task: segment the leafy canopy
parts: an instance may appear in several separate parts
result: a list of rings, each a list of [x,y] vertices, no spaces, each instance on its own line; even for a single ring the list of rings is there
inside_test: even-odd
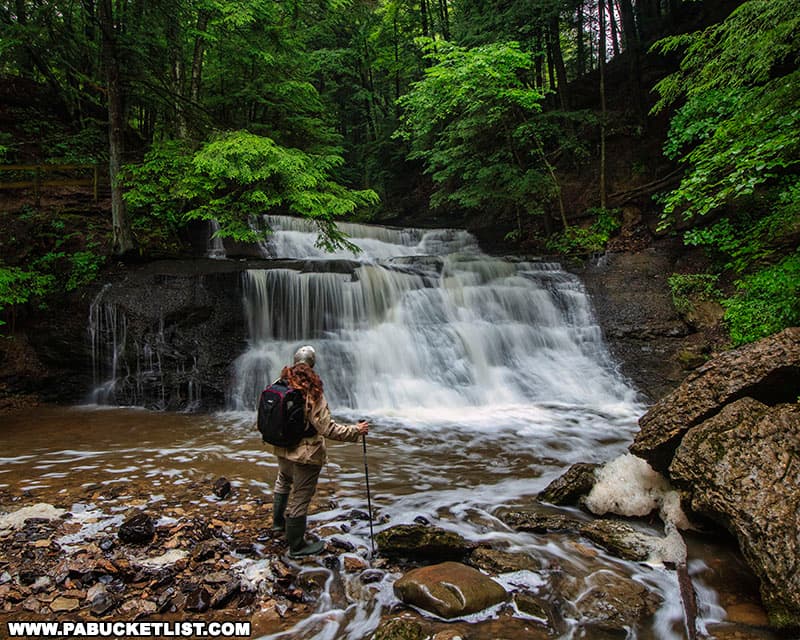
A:
[[[150,211],[161,220],[168,218],[176,224],[186,220],[217,220],[220,225],[218,236],[253,242],[262,239],[265,230],[260,228],[257,216],[280,211],[293,213],[315,220],[321,230],[320,243],[330,247],[351,246],[334,225],[334,218],[354,213],[358,207],[377,204],[377,196],[372,190],[353,190],[339,184],[333,174],[344,160],[335,153],[315,154],[279,145],[273,139],[244,131],[233,131],[218,134],[195,151],[176,141],[154,146],[142,165],[130,167],[126,197],[129,205]]]
[[[667,155],[684,163],[688,169],[679,187],[665,197],[666,224],[672,214],[681,211],[686,219],[704,215],[752,194],[760,187],[770,187],[780,178],[796,170],[800,162],[800,26],[800,13],[794,0],[749,0],[736,9],[725,21],[700,32],[666,38],[653,47],[663,53],[685,48],[680,70],[661,81],[655,88],[662,95],[654,110],[659,111],[683,96],[686,101],[672,120],[666,151]]]
[[[659,110],[681,98],[686,100],[672,119],[665,154],[685,164],[687,170],[679,187],[666,195],[663,227],[671,224],[679,213],[696,224],[683,234],[686,244],[705,247],[722,270],[732,270],[738,277],[735,294],[723,302],[733,343],[743,344],[800,322],[800,254],[785,255],[787,246],[794,247],[800,228],[800,57],[800,13],[794,0],[747,0],[724,21],[701,32],[664,39],[654,46],[662,52],[684,49],[681,69],[656,85],[662,98],[654,109]],[[699,217],[713,213],[716,220],[709,226],[699,225]]]
[[[431,63],[422,80],[413,84],[410,92],[399,99],[403,109],[402,122],[397,135],[411,144],[410,158],[424,160],[426,170],[438,187],[430,199],[433,206],[453,204],[469,209],[488,207],[504,210],[533,212],[539,209],[541,199],[553,196],[554,184],[541,168],[538,156],[541,145],[535,117],[540,113],[543,95],[529,83],[532,58],[514,42],[490,44],[469,49],[438,41],[427,41],[426,56]]]

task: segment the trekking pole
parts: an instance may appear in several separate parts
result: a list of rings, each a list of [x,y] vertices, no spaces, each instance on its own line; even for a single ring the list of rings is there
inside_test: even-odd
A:
[[[364,462],[365,473],[368,504],[369,516],[370,534],[372,555],[375,556],[375,553],[373,523],[369,478],[366,445],[366,434],[362,434],[362,438]]]

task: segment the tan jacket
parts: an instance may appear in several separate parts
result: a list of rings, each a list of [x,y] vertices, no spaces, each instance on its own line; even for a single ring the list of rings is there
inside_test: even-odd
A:
[[[325,438],[348,442],[357,442],[360,434],[355,425],[342,425],[333,421],[327,402],[323,395],[316,404],[306,406],[306,419],[314,428],[317,432],[315,435],[302,439],[298,445],[292,449],[274,446],[272,448],[275,455],[301,464],[324,465],[327,461]]]

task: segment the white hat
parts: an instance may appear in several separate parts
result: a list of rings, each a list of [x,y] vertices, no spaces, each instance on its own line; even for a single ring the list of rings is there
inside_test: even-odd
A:
[[[313,368],[315,364],[316,355],[313,347],[309,345],[306,345],[301,347],[294,353],[293,364],[304,363]]]

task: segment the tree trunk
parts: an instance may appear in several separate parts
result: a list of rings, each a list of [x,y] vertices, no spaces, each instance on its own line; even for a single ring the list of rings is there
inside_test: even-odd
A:
[[[544,51],[542,30],[540,26],[536,31],[535,42],[536,44],[534,64],[535,83],[537,88],[542,92],[544,89],[544,81],[543,60],[545,53]]]
[[[631,0],[620,0],[620,9],[624,43],[628,58],[629,65],[630,91],[632,95],[637,121],[642,126],[646,125],[645,110],[643,103],[641,81],[640,40],[637,29],[635,16]]]
[[[552,92],[556,92],[556,84],[554,58],[552,40],[547,33],[547,45],[546,43],[547,57],[548,81],[549,88]]]
[[[559,19],[557,14],[550,17],[550,26],[549,33],[552,51],[553,63],[557,80],[557,90],[562,110],[567,110],[569,105],[569,101],[567,93],[567,77],[560,42],[560,36]]]
[[[197,35],[195,39],[191,73],[190,90],[190,99],[195,105],[199,104],[202,75],[203,60],[205,41],[203,34],[207,28],[210,16],[209,12],[205,10],[200,10],[197,21]]]
[[[178,21],[173,16],[167,16],[166,33],[170,74],[174,119],[174,134],[181,139],[188,137],[188,129],[185,109],[183,55],[183,51]]]
[[[613,0],[608,0],[607,4],[610,29],[612,44],[612,48],[614,56],[618,56],[620,52],[618,33],[619,32],[614,11],[614,4]]]
[[[447,0],[438,0],[439,13],[441,24],[441,31],[443,36],[445,40],[450,40],[449,23],[449,11],[447,5]]]
[[[424,37],[428,37],[430,33],[428,14],[427,0],[420,0],[420,8],[422,28],[422,33]]]
[[[400,110],[398,102],[400,95],[400,70],[399,47],[398,10],[395,8],[393,19],[394,56],[394,79],[395,91],[394,110],[395,120],[399,122],[400,114]]]
[[[576,20],[577,42],[577,72],[578,76],[582,76],[586,70],[586,57],[584,37],[584,21],[583,2],[578,2]]]
[[[124,121],[123,116],[123,98],[120,77],[120,70],[111,0],[100,0],[98,5],[100,24],[102,32],[102,48],[107,88],[107,100],[109,120],[109,174],[111,185],[112,207],[112,250],[115,255],[123,255],[133,250],[135,246],[126,209],[118,179],[122,162]]]
[[[606,109],[605,75],[606,41],[605,0],[599,0],[598,5],[599,29],[599,44],[598,48],[599,70],[599,84],[601,108],[600,131],[600,161],[599,184],[600,207],[605,210],[607,201],[606,194],[606,120],[607,116]]]
[[[18,62],[20,69],[20,75],[29,78],[33,77],[34,65],[32,61],[28,45],[20,49],[19,53]],[[15,10],[17,23],[24,28],[27,24],[26,4],[25,0],[15,0]]]

